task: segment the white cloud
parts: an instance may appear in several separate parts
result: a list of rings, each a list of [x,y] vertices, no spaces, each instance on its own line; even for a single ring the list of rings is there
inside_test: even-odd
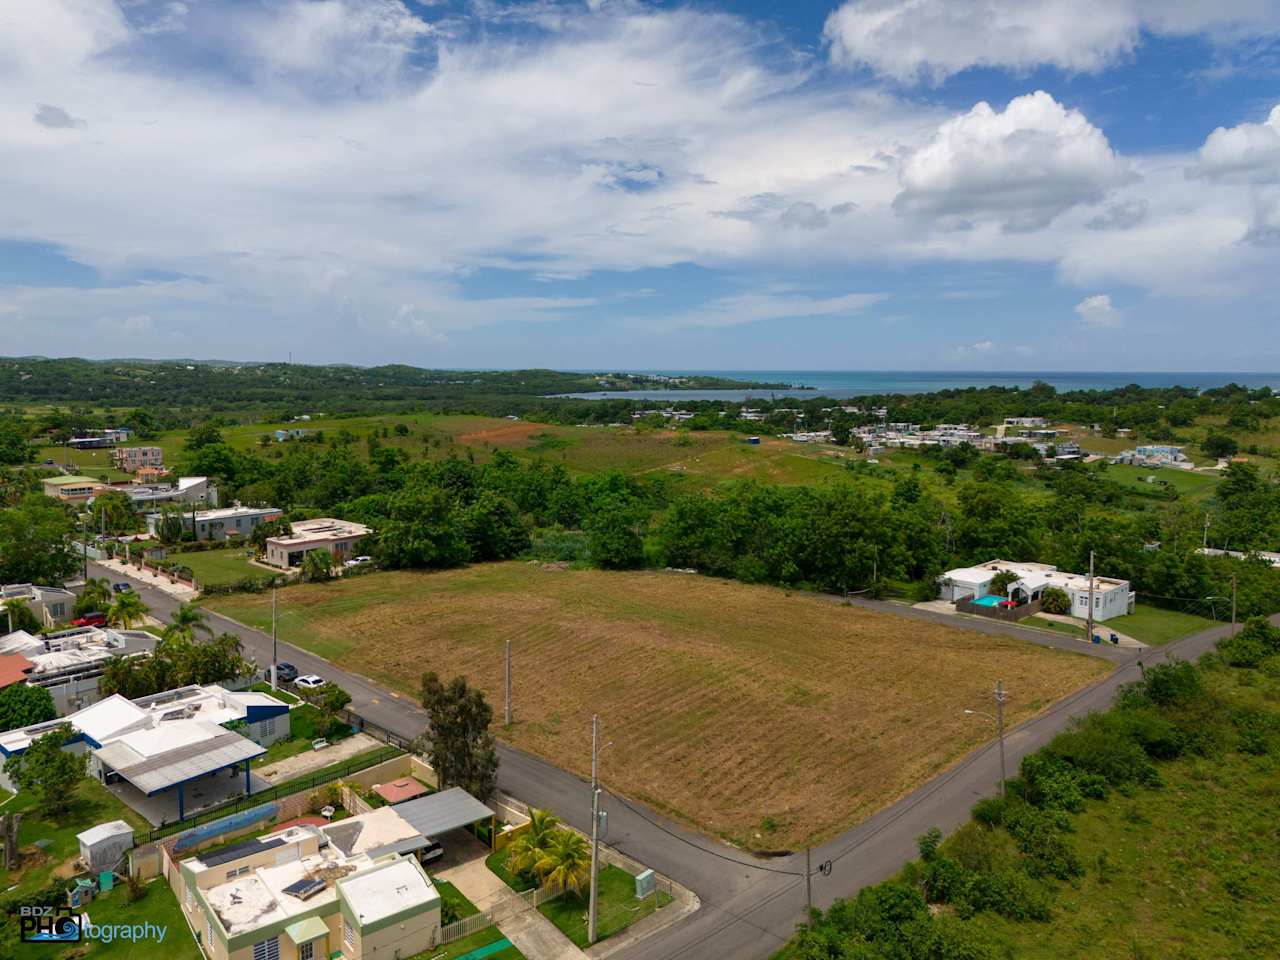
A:
[[[1101,201],[1107,190],[1131,178],[1127,163],[1113,152],[1105,136],[1077,110],[1068,110],[1043,91],[1013,99],[1002,113],[982,102],[968,113],[944,122],[930,143],[909,156],[901,171],[902,191],[893,203],[900,212],[965,227],[975,220],[995,220],[1011,233],[1039,229],[1073,206]]]
[[[711,301],[697,309],[672,316],[656,322],[648,320],[637,321],[645,326],[672,329],[682,327],[725,327],[768,320],[797,319],[838,316],[853,316],[889,297],[883,293],[852,293],[834,297],[822,298],[768,291],[763,291],[725,297]]]
[[[1280,181],[1280,105],[1276,105],[1263,123],[1245,123],[1229,128],[1219,127],[1210,134],[1199,151],[1198,163],[1191,173],[1213,179],[1231,182],[1256,183]]]
[[[1110,296],[1106,294],[1098,294],[1087,297],[1075,306],[1074,311],[1082,323],[1091,327],[1103,328],[1118,326],[1122,321],[1122,316],[1120,312],[1112,303]]]
[[[1272,0],[1008,0],[848,0],[828,17],[824,30],[832,60],[838,64],[869,67],[879,73],[905,82],[927,78],[936,82],[972,66],[1005,67],[1024,71],[1043,64],[1078,72],[1095,72],[1126,56],[1140,44],[1143,32],[1174,35],[1235,33],[1262,30],[1280,23],[1280,4]]]

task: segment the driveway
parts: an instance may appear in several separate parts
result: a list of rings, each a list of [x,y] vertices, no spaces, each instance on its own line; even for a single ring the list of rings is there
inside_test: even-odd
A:
[[[751,856],[675,824],[634,800],[605,793],[610,845],[695,891],[702,907],[689,918],[615,954],[623,960],[765,960],[790,938],[805,910],[804,853],[767,860]],[[821,907],[891,876],[916,855],[915,838],[934,825],[949,833],[965,822],[976,799],[996,794],[1000,773],[999,752],[991,742],[873,817],[813,850],[813,905]],[[1006,748],[1011,770],[1027,754],[1044,745],[1078,716],[1109,708],[1121,685],[1141,678],[1140,664],[1151,666],[1173,658],[1194,659],[1211,649],[1230,627],[1216,627],[1165,646],[1139,651],[1089,646],[1000,623],[969,623],[964,626],[990,633],[1018,636],[1041,645],[1090,654],[1118,663],[1113,673],[1006,733]],[[590,830],[590,788],[578,778],[546,762],[500,743],[499,788],[535,806],[549,808],[579,830]],[[367,678],[341,670],[308,652],[280,643],[280,655],[306,672],[316,672],[339,683],[353,695],[351,710],[401,735],[414,738],[424,730],[426,715],[414,702],[383,690]],[[210,613],[213,630],[235,632],[258,663],[271,663],[270,636]],[[956,625],[955,617],[877,601],[853,600],[855,605]],[[140,584],[145,601],[163,618],[176,606],[175,600]],[[829,859],[830,870],[818,870]]]

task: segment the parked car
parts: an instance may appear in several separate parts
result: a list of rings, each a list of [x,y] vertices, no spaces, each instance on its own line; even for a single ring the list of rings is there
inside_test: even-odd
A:
[[[133,589],[131,584],[128,582],[117,582],[112,585],[112,589],[115,594],[119,594],[131,591]]]
[[[369,562],[372,560],[372,556],[363,555],[352,558],[344,562],[343,566],[348,568],[360,566]]]
[[[276,679],[277,683],[286,683],[294,682],[298,677],[298,669],[290,663],[286,662],[281,662],[276,665]]]
[[[308,675],[298,676],[293,682],[296,687],[306,690],[315,690],[325,685],[326,681],[317,675],[310,674]]]
[[[440,859],[444,856],[444,848],[438,841],[430,840],[427,845],[418,851],[418,857],[420,862],[425,865]]]
[[[107,617],[105,613],[99,612],[89,612],[71,621],[71,626],[84,627],[88,626],[97,627],[102,627],[107,625]]]
[[[42,462],[44,466],[54,466],[55,464],[54,459],[46,459]]]

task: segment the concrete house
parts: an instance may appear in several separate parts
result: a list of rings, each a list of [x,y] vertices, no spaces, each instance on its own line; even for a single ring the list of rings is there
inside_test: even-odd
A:
[[[111,628],[79,627],[35,637],[24,631],[16,631],[0,638],[0,655],[22,657],[30,665],[25,672],[23,682],[48,689],[60,714],[73,713],[102,699],[98,684],[107,664],[115,657],[147,656],[154,648],[156,637],[144,630],[119,630]]]
[[[43,492],[48,496],[69,503],[84,503],[103,491],[110,488],[105,484],[90,477],[77,475],[47,478],[42,481]]]
[[[370,528],[361,524],[330,518],[319,518],[291,523],[291,536],[271,537],[266,540],[266,562],[276,567],[285,568],[299,565],[306,553],[316,549],[324,550],[331,555],[335,564],[339,565],[357,554],[360,541],[371,533]]]
[[[134,473],[143,468],[163,468],[163,449],[157,446],[140,446],[138,447],[116,447],[112,453],[112,461],[114,466],[123,472]]]
[[[73,613],[76,599],[75,593],[62,588],[29,584],[13,584],[0,587],[0,603],[14,599],[23,600],[42,626],[49,627],[68,621]],[[4,617],[0,615],[0,630],[7,627]]]
[[[1071,615],[1083,619],[1088,617],[1092,597],[1093,619],[1099,622],[1132,613],[1136,602],[1136,594],[1131,590],[1129,581],[1100,576],[1094,576],[1092,593],[1089,576],[1060,571],[1052,565],[995,560],[979,566],[949,570],[939,578],[941,598],[950,602],[972,598],[979,601],[991,595],[990,586],[996,575],[1005,571],[1017,574],[1018,579],[1008,587],[1008,597],[1030,601],[1041,599],[1046,588],[1055,587],[1066,592],[1071,601]]]
[[[199,511],[184,511],[179,514],[185,531],[194,529],[196,539],[221,541],[229,538],[247,541],[255,528],[262,523],[279,518],[283,513],[276,507],[251,507],[233,506],[233,507]],[[158,536],[163,514],[154,513],[147,516],[147,532],[153,536]]]
[[[219,685],[194,685],[133,700],[115,694],[61,719],[0,733],[0,759],[23,753],[35,740],[66,723],[73,732],[63,749],[89,755],[88,774],[102,781],[126,804],[155,824],[186,818],[188,793],[203,806],[214,806],[241,794],[239,772],[243,768],[244,793],[252,793],[250,761],[266,752],[266,746],[289,735],[289,707],[266,693],[229,691]],[[0,787],[12,788],[0,765]]]
[[[171,879],[174,891],[204,953],[211,960],[366,960],[415,956],[440,943],[440,894],[413,855],[430,841],[388,806],[325,826],[295,825],[208,855],[198,855],[182,861]]]

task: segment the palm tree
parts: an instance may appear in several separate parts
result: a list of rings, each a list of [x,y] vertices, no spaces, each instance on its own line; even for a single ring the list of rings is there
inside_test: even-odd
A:
[[[110,585],[106,578],[95,578],[91,577],[86,579],[85,584],[75,605],[75,613],[80,614],[101,610],[111,604],[112,596]]]
[[[554,833],[560,822],[559,818],[547,810],[531,808],[529,827],[510,844],[508,856],[508,866],[511,871],[518,874],[527,874],[533,872],[535,865],[541,860]]]
[[[590,874],[590,848],[586,839],[576,832],[558,828],[553,834],[542,859],[534,869],[545,885],[557,891],[571,890],[575,893],[580,893]]]
[[[128,629],[136,622],[142,620],[149,611],[148,607],[136,592],[129,590],[118,595],[108,610],[108,619],[110,623]]]
[[[206,622],[206,614],[202,609],[191,603],[184,603],[175,610],[171,617],[171,624],[164,629],[165,635],[191,642],[195,640],[195,633],[198,629],[212,637],[213,632]]]

